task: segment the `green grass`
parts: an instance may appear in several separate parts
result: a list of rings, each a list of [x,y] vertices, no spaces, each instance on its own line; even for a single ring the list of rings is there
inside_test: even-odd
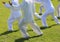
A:
[[[52,20],[51,16],[48,16],[47,21],[47,22],[50,27],[48,28],[42,29],[43,34],[44,32],[43,36],[38,36],[40,37],[36,36],[36,35],[32,30],[29,25],[28,28],[28,33],[29,33],[31,38],[28,40],[22,39],[22,36],[20,30],[18,28],[18,24],[16,20],[13,24],[14,30],[18,30],[14,32],[9,33],[11,32],[6,32],[8,29],[7,20],[10,14],[10,13],[9,9],[5,8],[3,4],[2,5],[2,1],[4,1],[4,0],[0,0],[0,42],[60,42],[60,25],[58,25]],[[39,21],[36,17],[35,20],[35,21],[38,25],[39,26],[42,28],[42,24],[40,19]],[[56,9],[59,2],[56,0],[54,0],[52,1],[55,7],[55,9]],[[39,11],[39,4],[36,4],[36,11],[39,12],[38,9]],[[9,0],[5,0],[5,3],[6,2],[10,1]],[[55,14],[57,14],[56,11]],[[37,37],[34,37],[35,36]]]

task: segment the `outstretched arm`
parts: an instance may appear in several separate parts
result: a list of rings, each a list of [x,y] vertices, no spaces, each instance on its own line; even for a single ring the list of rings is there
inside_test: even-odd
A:
[[[11,8],[12,6],[12,5],[5,3],[7,2],[1,2],[6,6],[4,7]]]
[[[5,2],[1,2],[4,4],[5,4]]]

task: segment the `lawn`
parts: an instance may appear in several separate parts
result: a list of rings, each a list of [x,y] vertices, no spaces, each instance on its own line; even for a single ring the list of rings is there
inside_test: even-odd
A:
[[[14,30],[14,32],[7,32],[8,30],[7,20],[10,14],[10,10],[4,7],[4,4],[3,6],[2,1],[4,1],[4,0],[0,0],[0,42],[60,42],[60,25],[58,25],[55,23],[56,22],[52,20],[51,16],[49,16],[48,15],[47,22],[49,26],[48,28],[43,28],[41,21],[40,19],[39,21],[39,19],[35,17],[35,21],[38,25],[38,27],[39,25],[41,29],[44,34],[42,36],[38,36],[34,33],[29,25],[28,26],[28,33],[29,33],[31,38],[30,38],[27,40],[22,38],[21,32],[20,31],[18,27],[18,22],[16,20],[13,24]],[[60,3],[56,0],[52,0],[53,4],[56,10],[58,4]],[[39,4],[36,4],[36,12],[39,12]],[[5,0],[5,3],[6,2],[10,1],[9,0]],[[57,15],[57,12],[55,10],[55,15]]]

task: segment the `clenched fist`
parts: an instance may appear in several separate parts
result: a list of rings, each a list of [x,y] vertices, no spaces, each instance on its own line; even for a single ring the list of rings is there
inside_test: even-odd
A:
[[[4,4],[5,4],[5,2],[1,2]]]
[[[12,4],[9,0],[9,4],[12,5]]]

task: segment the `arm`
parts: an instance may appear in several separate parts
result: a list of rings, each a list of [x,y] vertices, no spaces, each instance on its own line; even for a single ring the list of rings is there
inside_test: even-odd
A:
[[[5,6],[5,7],[9,8],[13,7],[11,5],[4,2],[2,2]]]

